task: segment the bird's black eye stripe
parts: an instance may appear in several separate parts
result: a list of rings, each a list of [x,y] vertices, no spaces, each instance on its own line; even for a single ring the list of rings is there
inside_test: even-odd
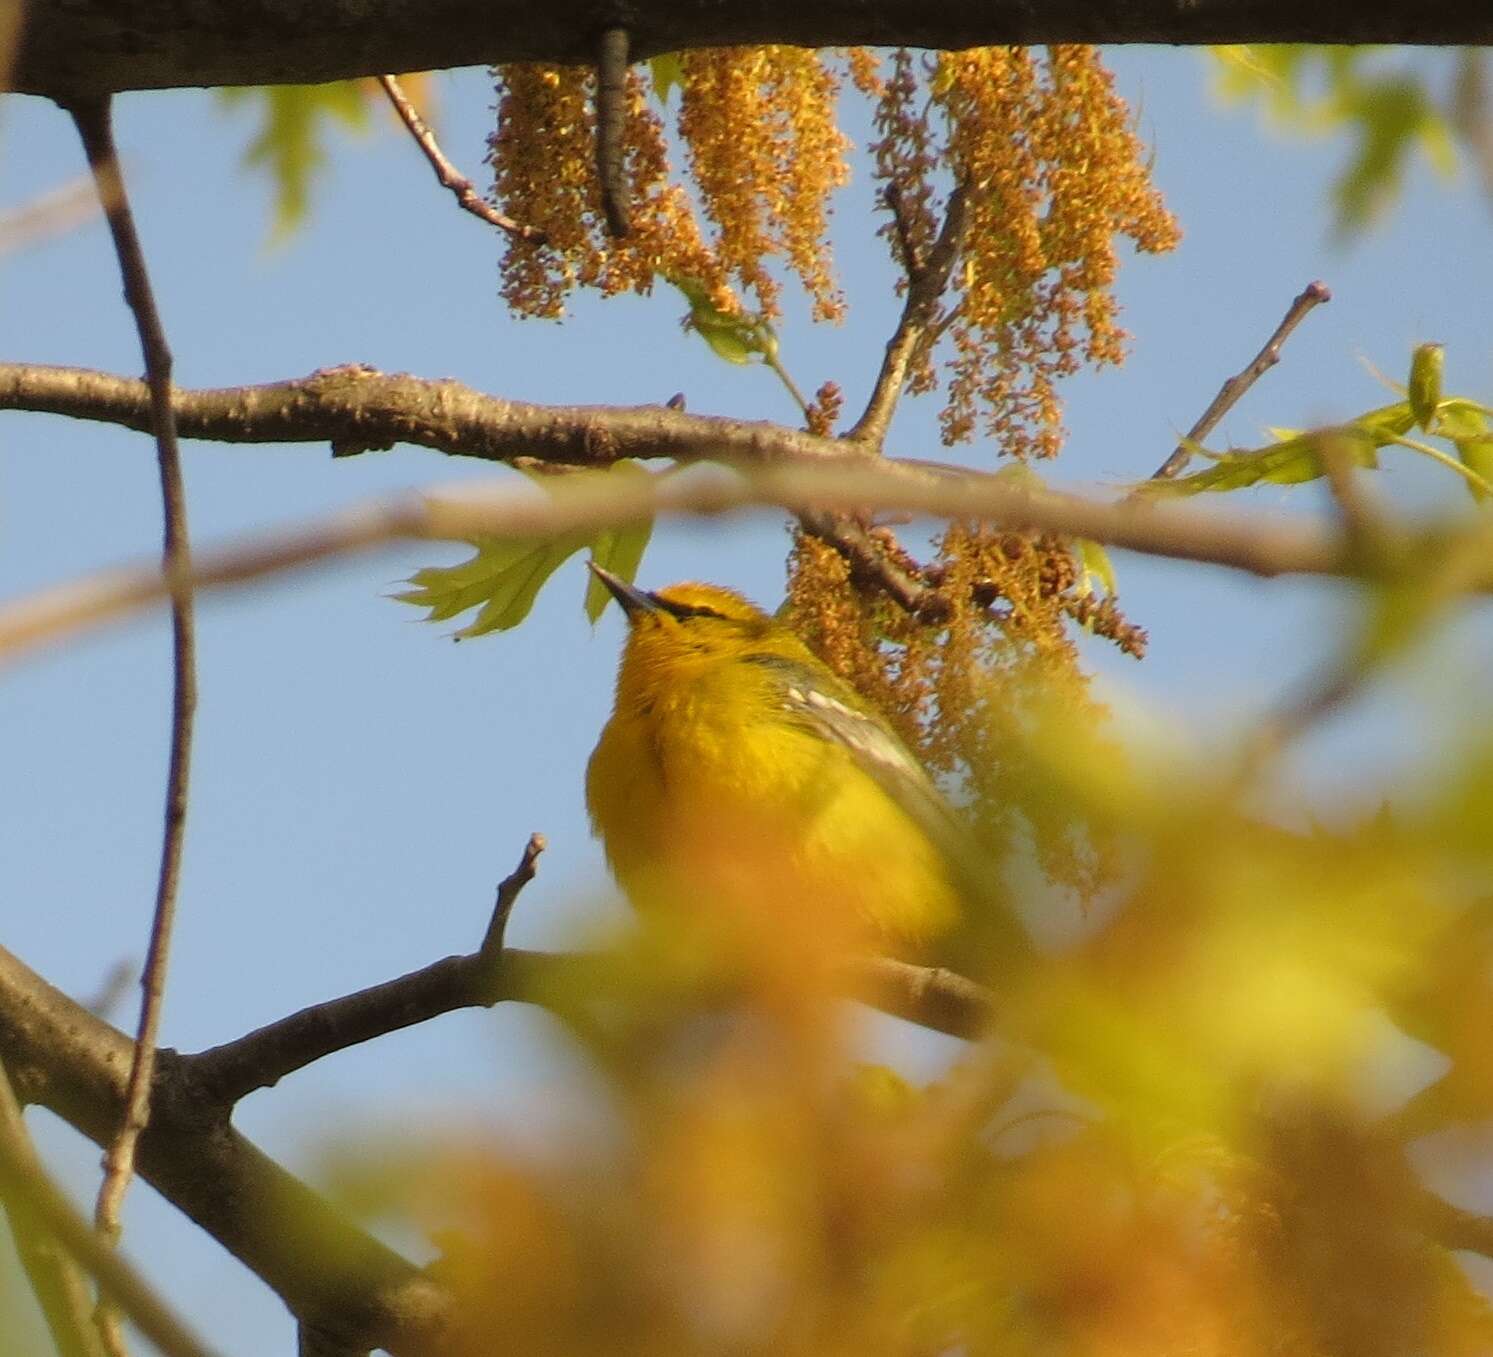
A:
[[[678,618],[701,617],[712,617],[721,620],[727,620],[724,614],[708,606],[687,604],[665,599],[656,594],[650,595],[660,609]]]

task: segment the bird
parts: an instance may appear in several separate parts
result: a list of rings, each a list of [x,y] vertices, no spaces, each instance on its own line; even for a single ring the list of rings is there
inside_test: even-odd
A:
[[[619,885],[640,911],[724,909],[841,947],[868,947],[920,959],[956,929],[972,897],[988,894],[989,874],[968,831],[919,761],[875,705],[832,671],[793,630],[729,588],[691,581],[648,592],[592,562],[590,568],[621,607],[629,627],[617,676],[614,708],[588,764],[585,793],[592,825]]]

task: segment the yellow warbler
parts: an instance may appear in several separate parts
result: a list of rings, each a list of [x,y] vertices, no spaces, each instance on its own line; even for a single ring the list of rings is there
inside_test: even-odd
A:
[[[640,909],[731,910],[834,946],[875,945],[916,953],[952,930],[969,895],[970,839],[922,766],[875,708],[816,657],[796,634],[730,589],[687,582],[649,593],[592,564],[627,616],[629,632],[620,667],[614,709],[589,763],[586,788],[589,813],[619,884]]]

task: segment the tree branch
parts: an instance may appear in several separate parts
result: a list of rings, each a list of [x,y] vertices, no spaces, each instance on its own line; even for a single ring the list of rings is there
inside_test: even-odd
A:
[[[905,243],[902,252],[909,277],[903,310],[896,329],[886,348],[883,361],[866,408],[846,438],[880,451],[914,356],[927,336],[962,243],[966,213],[966,191],[961,184],[950,193],[941,230],[926,260],[915,260]],[[888,200],[895,215],[901,213],[895,194]]]
[[[30,4],[11,76],[11,89],[51,96],[171,87],[318,82],[404,71],[523,61],[591,64],[598,7],[589,0],[552,0],[541,7],[513,0],[73,0],[67,4]],[[773,42],[805,46],[900,45],[940,49],[1053,42],[1196,44],[1250,42],[1485,44],[1493,40],[1493,12],[1481,5],[1411,6],[1396,0],[1357,0],[1309,7],[1290,0],[1127,0],[1120,4],[1096,4],[1091,0],[947,0],[937,5],[921,0],[769,0],[749,5],[723,5],[714,0],[634,0],[626,8],[634,60],[685,48]]]
[[[150,398],[151,430],[155,437],[163,518],[162,569],[172,580],[171,602],[173,678],[170,739],[162,837],[153,913],[141,983],[142,997],[123,1116],[104,1156],[104,1173],[95,1208],[95,1225],[107,1242],[116,1242],[121,1231],[120,1213],[133,1171],[138,1140],[149,1120],[152,1081],[178,890],[186,817],[197,688],[194,621],[185,494],[172,402],[172,356],[159,315],[119,163],[113,135],[110,97],[79,100],[69,108],[84,148],[115,247],[125,297],[139,335]],[[96,1319],[110,1351],[126,1352],[118,1310],[101,1304]]]
[[[36,1153],[4,1065],[0,1059],[0,1200],[8,1217],[16,1252],[44,1317],[58,1357],[101,1357],[105,1350],[91,1320],[93,1305],[81,1268],[30,1200],[44,1189],[55,1204],[61,1196],[46,1178],[45,1171]],[[73,1211],[69,1212],[87,1233],[88,1227]],[[19,1179],[21,1187],[10,1186]]]
[[[349,455],[408,443],[451,454],[505,462],[521,457],[558,465],[598,467],[629,457],[692,460],[708,456],[737,460],[844,458],[840,441],[772,424],[696,415],[662,406],[611,407],[535,405],[488,395],[453,380],[425,380],[405,374],[385,374],[361,364],[322,369],[302,378],[256,386],[173,391],[173,405],[180,436],[229,443],[329,442],[335,455]],[[139,380],[86,369],[0,363],[0,409],[27,410],[115,424],[145,432],[151,430],[147,387]]]
[[[139,1143],[138,1173],[277,1292],[298,1317],[337,1332],[353,1332],[401,1357],[425,1357],[438,1349],[452,1301],[448,1293],[403,1258],[358,1229],[306,1185],[277,1165],[231,1127],[180,1071],[181,1062],[164,1050],[157,1065],[152,1118]],[[0,947],[0,1052],[24,1101],[45,1106],[101,1146],[113,1136],[123,1110],[132,1041],[61,994]]]
[[[623,140],[627,117],[626,96],[630,38],[627,28],[615,26],[604,29],[597,39],[596,55],[595,138],[595,160],[602,207],[609,234],[615,238],[627,237],[631,232]]]
[[[409,98],[395,75],[383,74],[379,80],[392,106],[432,168],[439,183],[450,191],[463,209],[510,235],[534,244],[544,244],[546,237],[541,230],[515,221],[482,198],[469,178],[460,172],[444,154],[431,129]]]
[[[197,554],[190,578],[195,589],[234,584],[402,540],[467,540],[474,536],[530,538],[615,526],[663,513],[717,514],[758,504],[839,514],[874,508],[976,520],[1011,531],[1053,532],[1161,557],[1216,564],[1266,577],[1291,574],[1373,579],[1395,579],[1424,547],[1460,534],[1455,521],[1384,534],[1371,560],[1337,529],[1302,519],[1282,519],[1253,514],[1229,515],[1145,501],[1107,502],[1035,488],[983,473],[935,474],[911,464],[841,454],[838,466],[765,466],[748,471],[697,468],[685,475],[559,479],[549,494],[529,485],[470,483],[363,505],[282,533],[258,536],[241,545]],[[0,606],[0,654],[7,658],[90,625],[131,615],[171,592],[172,579],[150,564],[107,571]],[[1469,592],[1493,592],[1493,563],[1481,561],[1462,585]]]
[[[1281,345],[1316,305],[1331,301],[1331,292],[1323,282],[1313,281],[1293,300],[1284,317],[1259,352],[1243,370],[1226,380],[1212,402],[1165,461],[1153,475],[1152,479],[1167,479],[1176,476],[1191,458],[1193,445],[1201,443],[1223,418],[1262,375],[1279,362]]]

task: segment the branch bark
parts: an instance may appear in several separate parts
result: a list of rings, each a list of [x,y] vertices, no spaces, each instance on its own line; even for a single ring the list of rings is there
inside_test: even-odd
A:
[[[276,1164],[230,1126],[223,1111],[200,1097],[196,1084],[180,1075],[181,1062],[164,1049],[157,1067],[151,1122],[139,1141],[138,1174],[273,1288],[300,1319],[318,1321],[336,1332],[356,1332],[400,1357],[423,1357],[438,1347],[450,1307],[450,1296],[405,1259],[356,1228],[309,1187]],[[23,1101],[47,1107],[102,1147],[112,1137],[122,1114],[133,1043],[123,1034],[87,1012],[0,947],[0,1051]]]
[[[29,4],[9,88],[52,97],[171,87],[300,83],[513,61],[546,61],[585,65],[593,60],[599,13],[592,0],[553,0],[542,7],[511,0],[70,0],[66,3]],[[782,0],[746,5],[721,5],[715,0],[636,0],[625,8],[634,61],[684,48],[771,42],[809,46],[896,45],[947,49],[1011,43],[1077,42],[1193,44],[1250,42],[1481,44],[1493,41],[1493,12],[1485,5],[1412,6],[1397,0],[1346,0],[1306,6],[1292,0],[1127,0],[1102,4],[1089,0],[947,0],[937,6],[922,0]]]

